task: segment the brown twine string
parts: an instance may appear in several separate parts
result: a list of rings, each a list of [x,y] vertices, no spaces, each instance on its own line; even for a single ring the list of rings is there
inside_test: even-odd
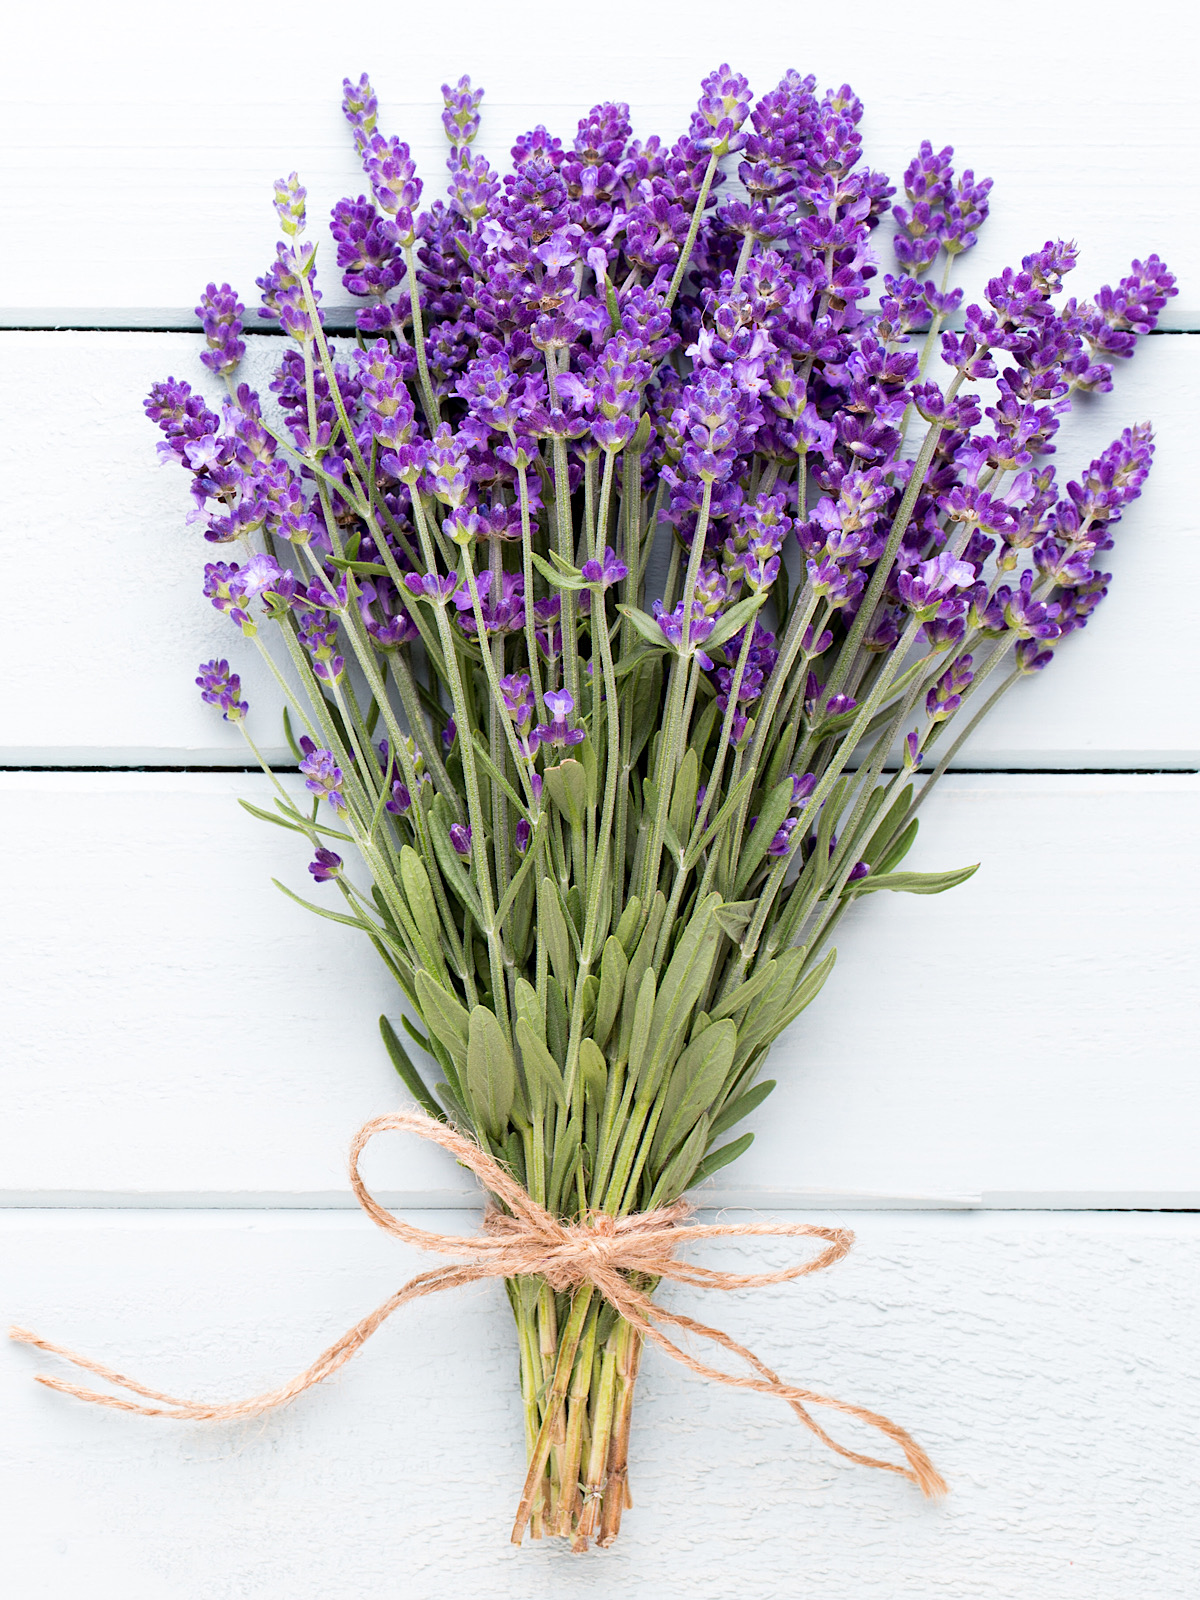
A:
[[[664,1309],[631,1283],[625,1274],[642,1274],[721,1291],[777,1284],[820,1271],[846,1255],[854,1241],[851,1231],[797,1223],[693,1224],[680,1228],[692,1210],[685,1202],[621,1218],[595,1213],[583,1222],[562,1222],[539,1204],[478,1145],[418,1110],[376,1117],[359,1129],[351,1148],[350,1177],[357,1200],[377,1227],[420,1250],[467,1258],[416,1276],[323,1352],[306,1371],[282,1386],[242,1401],[218,1404],[181,1399],[147,1387],[106,1366],[15,1326],[9,1337],[61,1357],[117,1387],[159,1404],[148,1405],[39,1373],[35,1381],[85,1401],[143,1415],[189,1420],[231,1420],[253,1417],[288,1402],[341,1368],[397,1308],[414,1299],[491,1277],[543,1276],[557,1292],[590,1284],[625,1320],[690,1372],[719,1383],[777,1397],[830,1449],[852,1462],[906,1476],[930,1497],[948,1489],[924,1450],[906,1431],[875,1411],[786,1383],[750,1350],[720,1330]],[[437,1143],[474,1172],[484,1186],[511,1208],[511,1216],[488,1207],[482,1233],[471,1237],[440,1234],[417,1228],[384,1210],[364,1186],[357,1165],[367,1142],[383,1131],[409,1132]],[[675,1250],[685,1239],[751,1237],[812,1237],[826,1241],[826,1248],[810,1260],[779,1271],[746,1274],[717,1271],[676,1259]],[[808,1406],[822,1406],[869,1424],[902,1449],[907,1466],[853,1451],[838,1442],[813,1418]],[[740,1358],[756,1376],[736,1376],[693,1358],[664,1333],[660,1324],[700,1336]]]

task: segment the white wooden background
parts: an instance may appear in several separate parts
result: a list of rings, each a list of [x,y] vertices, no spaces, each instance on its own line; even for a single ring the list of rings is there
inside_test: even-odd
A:
[[[401,1099],[374,1027],[394,1001],[367,948],[281,899],[268,878],[303,883],[305,858],[235,805],[263,788],[191,685],[197,661],[238,641],[196,593],[203,548],[183,528],[183,475],[158,472],[139,401],[153,377],[199,374],[192,305],[210,277],[251,288],[273,250],[272,179],[297,166],[316,217],[362,185],[338,111],[341,76],[371,71],[388,131],[409,138],[434,184],[442,164],[438,85],[466,69],[488,89],[482,147],[499,159],[515,133],[541,119],[563,133],[599,98],[628,98],[639,134],[681,128],[701,74],[728,58],[762,91],[790,64],[863,95],[868,159],[897,178],[923,136],[996,179],[992,218],[964,276],[969,289],[1054,234],[1080,241],[1079,294],[1157,249],[1182,277],[1164,326],[1063,433],[1063,465],[1082,463],[1129,421],[1154,419],[1160,455],[1145,496],[1119,529],[1113,594],[1090,627],[979,736],[928,811],[914,866],[984,865],[969,885],[936,900],[876,896],[854,908],[828,990],[776,1051],[780,1088],[758,1117],[755,1149],[702,1197],[707,1204],[853,1223],[857,1252],[822,1280],[710,1302],[679,1291],[673,1303],[727,1327],[787,1374],[889,1412],[928,1444],[955,1492],[932,1508],[900,1482],[834,1461],[767,1401],[711,1390],[649,1357],[633,1461],[636,1504],[615,1551],[587,1560],[505,1543],[521,1469],[513,1342],[496,1285],[406,1311],[340,1377],[282,1414],[241,1428],[188,1428],[88,1410],[28,1382],[47,1360],[14,1345],[0,1357],[3,1590],[28,1600],[302,1600],[693,1596],[698,1600],[1193,1600],[1198,1549],[1200,1086],[1195,1038],[1200,766],[1195,448],[1200,402],[1195,23],[1183,11],[1135,14],[1109,0],[920,12],[864,0],[849,11],[765,0],[747,14],[704,0],[596,12],[554,5],[361,8],[219,0],[186,12],[129,0],[105,11],[48,0],[7,21],[0,72],[0,492],[6,600],[0,771],[3,1116],[0,1120],[0,1311],[170,1390],[232,1397],[286,1377],[420,1265],[352,1209],[342,1163],[353,1128]],[[428,1226],[461,1226],[477,1197],[454,1164],[400,1144],[371,1156],[369,1179]],[[266,724],[272,695],[246,660],[248,694]],[[713,1246],[704,1259],[740,1267],[745,1253]]]

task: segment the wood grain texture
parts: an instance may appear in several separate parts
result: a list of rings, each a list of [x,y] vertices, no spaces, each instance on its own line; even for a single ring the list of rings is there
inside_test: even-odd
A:
[[[788,1376],[885,1411],[920,1437],[953,1486],[943,1504],[923,1503],[908,1484],[833,1459],[779,1405],[696,1381],[652,1351],[644,1364],[630,1465],[635,1505],[612,1552],[576,1559],[552,1547],[511,1548],[506,1539],[523,1468],[514,1335],[498,1284],[424,1301],[399,1313],[338,1377],[280,1413],[243,1426],[181,1425],[103,1412],[34,1386],[29,1375],[60,1364],[26,1347],[0,1351],[0,1477],[9,1523],[0,1558],[6,1591],[30,1600],[341,1600],[412,1595],[422,1600],[617,1600],[646,1595],[717,1600],[1192,1600],[1199,1549],[1194,1457],[1200,1402],[1193,1336],[1200,1309],[1197,1217],[883,1216],[853,1218],[859,1241],[847,1261],[816,1279],[732,1296],[671,1289],[670,1305],[723,1326]],[[429,1260],[386,1240],[361,1217],[7,1214],[0,1222],[0,1290],[6,1310],[43,1332],[172,1392],[231,1398],[284,1379]],[[696,1246],[693,1256],[717,1267],[745,1268],[743,1250]],[[770,1244],[753,1259],[783,1266],[784,1250]],[[458,1229],[462,1213],[416,1220]]]
[[[139,404],[153,381],[170,373],[198,381],[200,339],[186,334],[0,333],[0,465],[10,539],[7,572],[22,595],[42,592],[48,550],[55,551],[54,609],[22,604],[10,614],[9,693],[0,720],[0,765],[220,765],[248,759],[242,737],[201,701],[193,683],[197,663],[214,655],[229,657],[244,678],[256,737],[273,759],[288,759],[280,744],[277,692],[251,644],[199,594],[202,570],[213,551],[185,520],[192,507],[185,472],[156,462],[155,437]],[[970,767],[1186,767],[1200,765],[1200,659],[1187,629],[1164,630],[1163,594],[1200,588],[1200,519],[1192,486],[1192,441],[1200,424],[1200,335],[1149,338],[1130,363],[1122,363],[1113,395],[1086,398],[1063,429],[1057,461],[1064,479],[1076,473],[1130,422],[1154,419],[1158,456],[1143,496],[1116,530],[1116,547],[1104,560],[1115,576],[1111,594],[1085,633],[1067,642],[1050,670],[1015,689],[961,756]],[[276,339],[252,339],[246,375],[264,391],[281,346]],[[1150,638],[1155,640],[1153,690],[1137,668]]]
[[[823,87],[850,81],[867,105],[867,159],[898,180],[922,138],[955,145],[962,163],[996,178],[992,220],[962,280],[974,294],[992,273],[1057,235],[1080,241],[1083,294],[1126,270],[1130,259],[1156,250],[1187,275],[1169,325],[1200,327],[1200,292],[1192,265],[1200,252],[1200,222],[1182,197],[1191,187],[1197,116],[1192,80],[1197,26],[1191,12],[1171,14],[1169,36],[1151,20],[1131,38],[1128,11],[1114,0],[1067,0],[1054,8],[1021,0],[1005,8],[1003,27],[985,8],[957,8],[951,26],[907,29],[888,0],[861,0],[849,29],[843,12],[763,0],[749,28],[718,0],[667,0],[638,12],[635,37],[623,26],[582,26],[546,0],[528,0],[517,28],[507,7],[462,0],[451,20],[436,6],[346,11],[332,27],[321,0],[296,0],[284,22],[270,8],[213,0],[198,38],[191,16],[128,0],[113,14],[52,0],[14,17],[6,38],[0,135],[8,153],[0,189],[9,234],[0,264],[0,302],[11,325],[175,325],[210,278],[234,282],[248,299],[275,246],[270,184],[294,168],[307,183],[313,217],[364,186],[339,109],[341,77],[369,70],[381,99],[384,128],[411,142],[431,194],[438,190],[444,161],[439,85],[467,70],[489,90],[480,148],[502,162],[516,133],[542,121],[567,138],[590,105],[610,97],[630,101],[638,135],[683,131],[702,75],[728,59],[763,93],[788,66],[816,73]],[[328,304],[344,298],[328,261]]]
[[[781,1086],[751,1122],[758,1142],[709,1195],[715,1204],[803,1204],[805,1192],[840,1195],[847,1201],[976,1195],[1004,1205],[1200,1205],[1200,1086],[1195,1069],[1196,905],[1200,895],[1200,776],[951,776],[925,808],[912,866],[930,869],[984,862],[971,882],[942,897],[870,896],[856,905],[840,932],[838,965],[824,993],[778,1044],[768,1072]],[[168,1205],[207,1196],[315,1205],[345,1200],[344,1152],[358,1123],[404,1099],[374,1031],[381,1010],[396,1015],[398,997],[365,941],[292,905],[270,885],[271,875],[312,896],[302,842],[247,816],[234,802],[239,793],[267,804],[264,781],[249,775],[4,775],[0,781],[10,915],[0,929],[5,1050],[0,1172],[9,1203],[96,1198]],[[368,1181],[407,1204],[469,1203],[471,1183],[441,1152],[400,1139],[369,1155]]]

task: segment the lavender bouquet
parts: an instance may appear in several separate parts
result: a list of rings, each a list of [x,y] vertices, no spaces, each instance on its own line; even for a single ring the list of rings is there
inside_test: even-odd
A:
[[[1051,460],[1060,419],[1079,393],[1101,392],[1176,289],[1155,255],[1087,303],[1059,298],[1075,247],[1051,242],[988,283],[984,304],[966,307],[949,280],[986,218],[990,186],[925,142],[905,173],[903,205],[885,176],[861,164],[860,101],[790,72],[754,106],[747,81],[724,65],[706,79],[688,131],[673,144],[633,140],[626,105],[595,106],[567,147],[542,126],[519,138],[503,178],[472,150],[482,93],[465,78],[444,92],[450,192],[424,212],[409,146],[380,132],[370,82],[345,83],[344,109],[371,191],[332,209],[343,285],[363,301],[353,341],[325,330],[297,175],[275,188],[284,239],[260,284],[264,316],[287,335],[267,406],[239,377],[244,310],[232,288],[210,285],[199,308],[209,347],[201,359],[228,387],[220,413],[175,377],[155,386],[145,408],[186,470],[211,545],[203,592],[265,659],[286,702],[285,727],[312,809],[277,781],[274,812],[246,808],[309,841],[313,876],[342,906],[301,902],[369,937],[408,1008],[381,1029],[396,1069],[423,1111],[487,1157],[500,1229],[527,1200],[581,1237],[677,1226],[683,1192],[742,1154],[754,1136],[734,1131],[774,1088],[761,1074],[772,1043],[822,988],[839,919],[864,893],[945,891],[975,868],[920,875],[902,868],[927,794],[983,716],[1018,679],[1042,671],[1108,591],[1098,561],[1151,466],[1150,428],[1132,427],[1064,487]],[[658,1273],[634,1254],[612,1275],[505,1269],[518,1334],[530,1467],[516,1530],[609,1544],[620,1527],[635,1377]],[[239,675],[222,659],[200,669],[203,697],[249,735]],[[880,282],[872,232],[891,211],[898,270]],[[918,1481],[938,1486],[896,1428]]]

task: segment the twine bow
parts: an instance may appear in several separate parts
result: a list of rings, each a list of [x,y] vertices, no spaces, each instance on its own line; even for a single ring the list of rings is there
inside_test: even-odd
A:
[[[340,1369],[399,1306],[426,1295],[493,1277],[543,1276],[558,1292],[590,1286],[645,1337],[694,1374],[719,1383],[777,1397],[831,1450],[853,1462],[906,1476],[931,1498],[948,1488],[924,1450],[902,1427],[866,1408],[786,1383],[751,1351],[722,1331],[656,1305],[627,1275],[636,1274],[725,1291],[776,1284],[822,1270],[847,1254],[854,1240],[851,1231],[797,1223],[682,1224],[692,1211],[685,1202],[621,1218],[597,1213],[580,1222],[563,1222],[545,1209],[478,1145],[418,1110],[375,1117],[358,1130],[351,1148],[350,1178],[358,1203],[381,1230],[419,1249],[465,1259],[417,1275],[324,1351],[308,1369],[282,1386],[239,1402],[213,1403],[185,1400],[151,1389],[103,1365],[19,1327],[10,1328],[10,1337],[61,1357],[152,1405],[89,1388],[45,1374],[36,1374],[37,1382],[85,1401],[143,1415],[189,1420],[233,1420],[256,1416],[288,1402]],[[511,1216],[489,1206],[481,1235],[456,1236],[419,1229],[387,1212],[368,1191],[357,1169],[364,1148],[376,1134],[387,1131],[410,1132],[440,1145],[476,1174],[483,1185],[509,1207]],[[685,1239],[752,1237],[810,1237],[826,1241],[826,1248],[805,1262],[781,1270],[751,1274],[720,1272],[678,1259],[674,1252]],[[902,1449],[907,1466],[860,1453],[841,1445],[815,1420],[808,1407],[824,1406],[872,1426]],[[695,1359],[662,1331],[663,1325],[704,1338],[740,1358],[754,1375],[737,1376]]]

